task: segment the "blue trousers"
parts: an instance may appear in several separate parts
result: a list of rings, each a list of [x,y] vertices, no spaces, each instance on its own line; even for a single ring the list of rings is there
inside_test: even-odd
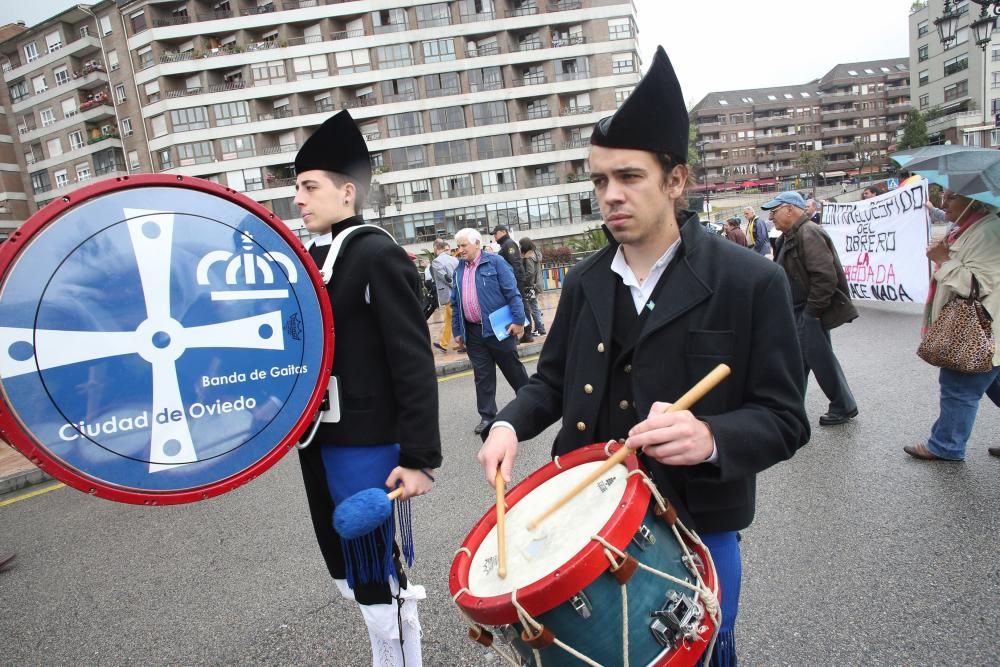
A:
[[[734,630],[738,610],[742,573],[742,566],[737,531],[699,534],[710,553],[718,574],[721,603],[722,621],[711,660],[706,667],[735,667],[737,663]]]
[[[1000,406],[1000,365],[984,373],[963,373],[942,368],[939,375],[940,395],[940,413],[932,428],[927,447],[930,452],[942,458],[957,460],[963,460],[965,456],[966,445],[972,431],[980,402],[984,394],[990,398],[995,405]]]

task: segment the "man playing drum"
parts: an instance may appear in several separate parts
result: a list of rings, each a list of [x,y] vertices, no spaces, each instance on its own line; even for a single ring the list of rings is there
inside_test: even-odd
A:
[[[704,231],[694,213],[682,209],[690,173],[686,163],[689,123],[683,95],[667,55],[660,47],[645,77],[615,114],[596,123],[591,138],[591,177],[610,241],[607,247],[575,266],[566,279],[557,312],[533,377],[491,425],[478,458],[492,486],[498,465],[505,481],[510,481],[519,440],[530,440],[562,417],[562,425],[551,451],[554,457],[595,442],[627,437],[626,445],[639,449],[659,488],[708,546],[719,573],[723,618],[712,664],[736,664],[733,629],[738,606],[741,570],[737,531],[749,527],[755,511],[755,474],[793,455],[810,437],[804,406],[804,382],[787,281],[775,264]],[[668,401],[674,401],[719,363],[730,365],[733,375],[690,410],[663,414]]]
[[[421,665],[420,631],[415,602],[425,597],[424,588],[407,582],[391,532],[392,516],[380,532],[352,546],[332,529],[333,506],[365,488],[404,487],[402,500],[431,491],[433,478],[427,470],[438,467],[442,461],[438,420],[437,386],[429,334],[418,295],[420,278],[406,254],[385,232],[367,227],[351,231],[364,223],[360,213],[371,179],[369,155],[364,138],[346,110],[327,120],[302,146],[296,159],[296,202],[307,230],[318,235],[308,249],[316,263],[333,272],[327,286],[336,326],[331,407],[340,415],[337,421],[324,419],[312,444],[300,451],[304,482],[317,539],[328,569],[343,597],[358,601],[369,632],[374,664],[413,667]],[[323,265],[329,254],[340,247],[337,236],[351,234],[332,267]],[[404,554],[412,558],[412,543],[403,531]]]

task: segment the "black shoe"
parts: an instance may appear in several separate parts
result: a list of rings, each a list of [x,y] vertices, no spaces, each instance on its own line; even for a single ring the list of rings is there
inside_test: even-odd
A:
[[[1000,447],[989,447],[988,449],[988,453],[992,456],[1000,458]]]
[[[546,335],[546,331],[542,330],[543,331],[537,331],[533,332],[533,335],[537,337],[545,336]]]
[[[530,335],[526,334],[521,337],[519,342],[523,344],[528,343],[534,342],[534,338]]]
[[[489,425],[491,421],[483,419],[481,422],[474,427],[474,433],[479,436]]]
[[[447,353],[447,348],[446,348],[439,343],[434,341],[433,346],[442,352]]]
[[[858,415],[858,409],[856,408],[849,413],[845,414],[837,414],[829,412],[820,416],[819,421],[819,425],[824,426],[845,424]]]

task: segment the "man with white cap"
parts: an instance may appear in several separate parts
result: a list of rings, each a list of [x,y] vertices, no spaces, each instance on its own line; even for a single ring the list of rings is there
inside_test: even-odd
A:
[[[432,470],[441,464],[436,374],[430,339],[420,300],[420,278],[406,252],[383,230],[365,224],[360,214],[371,179],[370,158],[364,138],[346,110],[328,119],[305,142],[296,157],[296,203],[306,228],[316,236],[308,251],[324,274],[336,325],[330,403],[340,419],[323,421],[313,442],[299,452],[302,472],[317,540],[331,576],[342,596],[358,601],[368,632],[375,665],[417,667],[421,664],[420,628],[415,603],[426,596],[423,587],[407,581],[394,538],[396,531],[392,515],[374,534],[346,541],[332,529],[333,508],[347,497],[368,488],[404,489],[395,514],[407,515],[408,498],[430,492],[433,481]],[[408,563],[413,559],[412,537],[408,533],[409,521],[400,520],[402,551]]]
[[[723,622],[711,665],[735,665],[734,628],[742,573],[737,531],[747,528],[754,517],[756,473],[792,456],[808,439],[801,360],[796,346],[776,345],[775,341],[796,340],[787,283],[778,266],[703,229],[695,213],[682,210],[689,173],[686,163],[689,121],[682,92],[666,53],[659,47],[648,72],[615,114],[597,123],[591,135],[589,169],[611,244],[570,271],[535,374],[492,424],[478,458],[490,482],[498,469],[508,482],[520,440],[530,440],[561,418],[562,424],[551,454],[560,455],[589,444],[627,436],[626,445],[639,450],[659,489],[687,523],[691,521],[709,548],[719,573]],[[730,365],[733,374],[689,411],[661,412],[721,362]]]

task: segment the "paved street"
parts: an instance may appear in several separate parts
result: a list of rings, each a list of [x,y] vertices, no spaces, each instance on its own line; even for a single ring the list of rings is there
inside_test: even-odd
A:
[[[1000,410],[984,403],[964,464],[928,464],[905,457],[900,447],[925,437],[936,413],[936,372],[916,358],[919,307],[861,306],[861,319],[834,332],[835,344],[861,407],[861,416],[849,426],[814,429],[812,441],[793,460],[764,474],[759,481],[757,521],[744,535],[745,577],[737,642],[745,665],[1000,665],[1000,461],[987,455],[986,446],[1000,444]],[[19,559],[0,575],[0,665],[332,665],[348,667],[368,665],[366,634],[355,607],[336,598],[313,539],[294,454],[249,486],[222,497],[190,506],[155,508],[118,505],[63,488],[0,506],[0,551],[16,549]],[[428,586],[429,600],[421,607],[426,665],[454,666],[499,664],[468,639],[449,597],[446,578],[452,555],[492,497],[473,460],[478,444],[471,375],[445,377],[439,386],[446,461],[432,494],[416,501],[418,563],[413,579]],[[544,463],[554,429],[523,448],[517,471],[522,476]],[[807,399],[812,424],[826,407],[814,382]],[[501,401],[510,399],[510,389],[501,381]]]

